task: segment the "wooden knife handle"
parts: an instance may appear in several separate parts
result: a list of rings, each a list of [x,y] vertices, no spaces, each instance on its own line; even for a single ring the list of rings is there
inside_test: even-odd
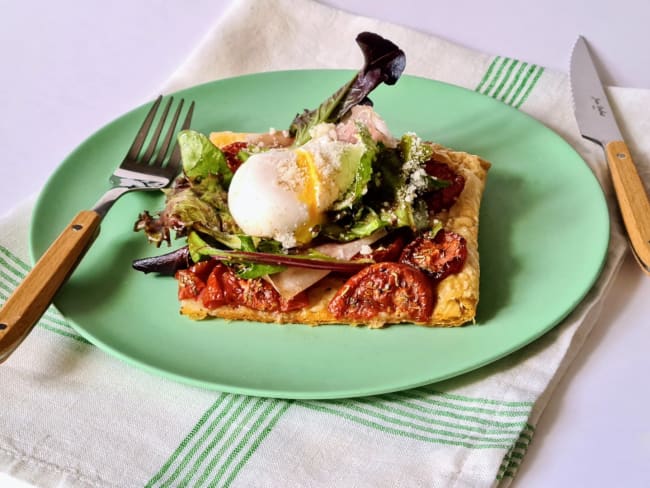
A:
[[[650,202],[643,183],[638,173],[628,148],[624,141],[613,141],[606,144],[605,149],[614,188],[622,216],[634,254],[640,266],[646,273],[650,275]]]
[[[101,219],[100,215],[93,211],[85,210],[76,215],[30,271],[22,282],[14,291],[0,310],[0,362],[4,361],[19,345],[32,329],[51,303],[56,293],[76,267],[81,258],[96,237]]]

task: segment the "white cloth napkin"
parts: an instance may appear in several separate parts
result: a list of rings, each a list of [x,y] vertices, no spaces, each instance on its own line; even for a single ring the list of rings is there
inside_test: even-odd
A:
[[[554,388],[596,321],[602,300],[627,248],[614,210],[608,259],[600,279],[582,303],[562,324],[525,349],[477,371],[431,386],[373,398],[333,401],[288,401],[253,398],[191,388],[132,368],[98,350],[78,336],[52,307],[13,357],[0,367],[0,470],[44,487],[237,486],[241,487],[398,486],[475,487],[508,485],[522,462],[540,416]],[[165,92],[207,81],[257,71],[299,68],[358,68],[361,61],[359,51],[350,48],[357,33],[369,29],[395,41],[408,54],[407,73],[445,81],[500,98],[554,129],[579,151],[601,181],[609,200],[613,201],[601,150],[580,138],[572,113],[566,75],[524,62],[472,51],[427,35],[383,22],[348,14],[307,0],[241,0],[220,18],[205,40],[164,86]],[[26,204],[0,222],[0,297],[3,301],[27,271],[27,228],[31,204]],[[650,175],[650,113],[650,91],[615,89],[609,91],[637,163]]]

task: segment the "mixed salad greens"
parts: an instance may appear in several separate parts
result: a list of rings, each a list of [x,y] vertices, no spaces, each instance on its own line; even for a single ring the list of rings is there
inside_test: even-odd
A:
[[[149,241],[159,246],[164,242],[170,244],[172,235],[187,238],[187,246],[166,255],[135,261],[134,267],[142,271],[170,274],[208,256],[236,265],[240,277],[253,278],[276,273],[290,266],[353,272],[368,263],[362,259],[353,261],[335,258],[318,251],[317,245],[299,246],[289,249],[276,239],[248,235],[238,226],[229,209],[228,192],[234,173],[227,154],[213,144],[207,136],[191,129],[179,133],[178,142],[183,160],[183,170],[170,189],[165,189],[166,199],[165,208],[155,216],[146,211],[141,214],[134,228],[145,233]],[[352,182],[327,211],[327,218],[314,232],[314,243],[330,242],[346,243],[405,228],[415,231],[432,230],[426,202],[420,196],[450,185],[449,181],[431,176],[424,168],[433,150],[416,135],[408,132],[392,145],[372,137],[367,127],[357,121],[357,135],[364,149],[353,162],[355,166]],[[395,44],[373,33],[363,32],[356,39],[364,55],[364,66],[354,77],[314,110],[306,110],[295,117],[287,130],[295,148],[299,148],[311,139],[314,128],[324,123],[338,124],[357,105],[372,105],[368,97],[371,91],[382,83],[390,85],[397,83],[405,67],[405,54]],[[244,164],[251,155],[266,148],[244,146],[235,154],[239,164]]]

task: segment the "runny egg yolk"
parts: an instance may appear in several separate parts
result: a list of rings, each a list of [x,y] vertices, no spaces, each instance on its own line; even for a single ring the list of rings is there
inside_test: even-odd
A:
[[[308,220],[298,227],[295,232],[296,241],[300,243],[305,243],[310,241],[312,237],[312,229],[323,221],[323,211],[319,209],[320,196],[321,190],[321,178],[315,165],[313,155],[305,150],[299,149],[295,151],[297,167],[304,173],[304,178],[302,182],[302,189],[298,195],[298,199],[307,206]]]

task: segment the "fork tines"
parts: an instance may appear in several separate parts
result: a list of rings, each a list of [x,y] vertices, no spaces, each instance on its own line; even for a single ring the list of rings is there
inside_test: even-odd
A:
[[[173,102],[173,96],[169,97],[159,117],[158,122],[152,134],[149,133],[163,98],[162,94],[154,102],[137,134],[126,156],[123,164],[130,166],[135,164],[142,165],[148,165],[160,168],[164,167],[177,174],[180,166],[180,151],[176,143],[167,162],[167,155],[181,115],[185,99],[181,99],[170,121],[162,143],[159,145],[160,137],[167,123],[167,119]],[[189,128],[195,104],[192,100],[180,130],[184,130]],[[149,140],[146,150],[140,154],[148,136]]]

